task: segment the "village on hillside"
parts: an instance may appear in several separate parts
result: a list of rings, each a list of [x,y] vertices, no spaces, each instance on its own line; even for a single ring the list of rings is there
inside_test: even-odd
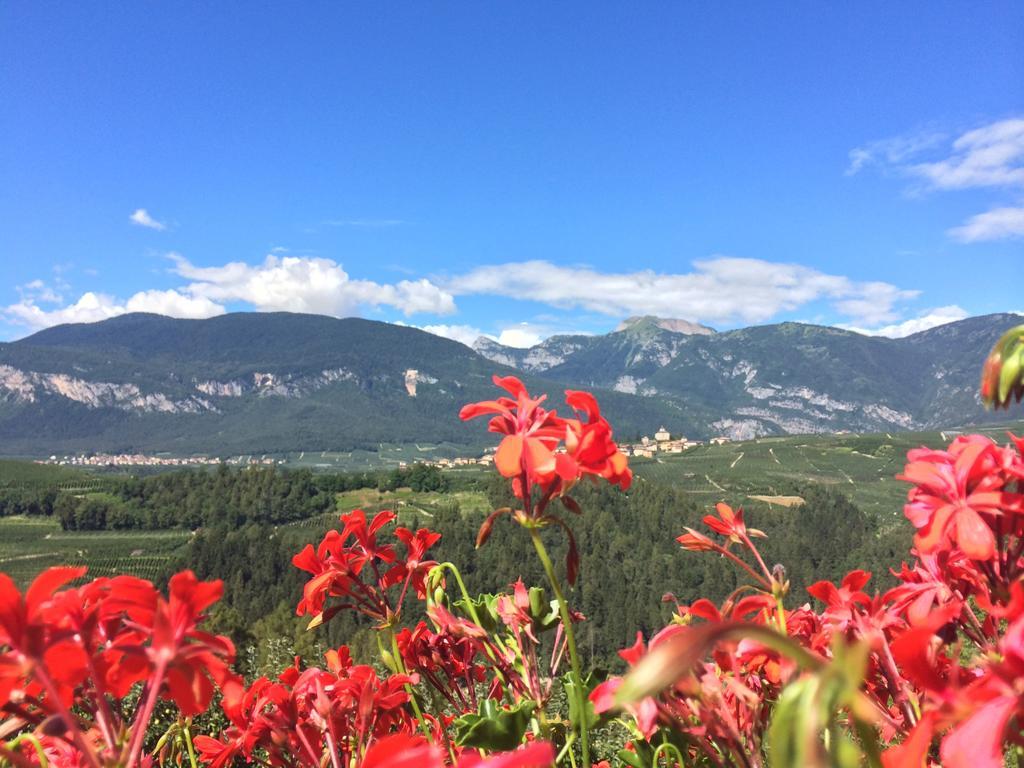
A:
[[[46,459],[37,460],[37,463],[67,466],[90,467],[126,467],[143,466],[192,467],[224,464],[233,465],[284,465],[288,463],[286,459],[280,458],[250,456],[222,459],[218,457],[196,456],[182,457],[156,456],[141,454],[115,454],[100,453],[60,456],[52,455]],[[624,442],[619,444],[619,450],[626,456],[641,458],[653,458],[658,454],[678,454],[687,449],[703,445],[703,441],[689,439],[684,436],[674,436],[663,426],[652,436],[642,436],[638,442]],[[482,456],[429,459],[414,463],[420,463],[441,468],[467,467],[476,465],[488,466],[493,464],[495,448],[491,447]],[[712,445],[719,445],[730,442],[729,438],[717,435],[707,442]],[[411,462],[399,461],[399,469],[407,468]]]
[[[677,454],[687,449],[703,445],[703,441],[689,439],[684,436],[674,436],[663,426],[652,436],[642,436],[638,442],[632,443],[623,442],[618,445],[620,451],[627,456],[642,458],[654,458],[658,453]],[[446,468],[476,465],[491,465],[494,460],[493,454],[495,449],[491,448],[482,457],[472,458],[462,457],[437,459],[422,462],[429,465]],[[730,442],[729,438],[722,436],[715,436],[707,442],[712,445],[720,445]],[[401,462],[400,467],[405,467],[405,462]]]

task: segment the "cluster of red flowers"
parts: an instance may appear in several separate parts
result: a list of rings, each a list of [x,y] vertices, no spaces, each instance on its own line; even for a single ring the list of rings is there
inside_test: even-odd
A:
[[[0,673],[0,697],[4,702],[0,735],[31,734],[33,743],[24,740],[19,751],[0,746],[0,756],[18,764],[40,760],[37,744],[50,764],[83,766],[120,765],[131,768],[141,761],[144,736],[158,698],[173,700],[184,715],[194,715],[208,708],[216,686],[229,694],[241,685],[228,666],[234,661],[234,648],[229,638],[210,635],[197,628],[205,610],[221,596],[221,582],[201,582],[188,570],[172,577],[166,599],[150,582],[127,576],[96,579],[77,588],[61,588],[85,575],[85,568],[60,567],[44,571],[22,595],[8,576],[0,573]],[[141,701],[133,716],[127,716],[117,704],[137,684],[142,684]]]
[[[381,680],[371,666],[353,664],[345,646],[326,654],[327,669],[291,667],[280,674],[276,682],[261,677],[239,696],[224,699],[223,710],[232,723],[219,738],[197,736],[194,741],[202,760],[213,768],[231,766],[238,757],[250,762],[256,759],[276,768],[321,768],[327,759],[334,768],[357,765],[361,768],[383,768],[402,765],[444,768],[448,765],[446,751],[436,744],[441,741],[440,733],[434,732],[430,740],[415,733],[416,725],[408,708],[410,695],[406,690],[416,677],[392,674]],[[494,768],[545,768],[552,763],[551,747],[545,743],[480,762],[479,755],[467,753],[456,760],[456,768],[484,765]]]
[[[387,766],[543,768],[554,762],[551,744],[540,741],[483,759],[480,752],[448,742],[445,730],[459,714],[476,710],[477,684],[484,680],[485,667],[473,661],[486,650],[497,676],[490,692],[500,699],[504,681],[514,680],[509,690],[522,690],[514,653],[479,627],[436,604],[430,613],[442,617],[436,633],[422,623],[395,636],[400,658],[412,671],[379,676],[371,666],[353,664],[346,646],[327,654],[325,668],[300,666],[298,661],[272,681],[262,677],[247,687],[229,669],[235,653],[229,640],[197,630],[205,610],[221,596],[221,582],[199,582],[190,571],[172,577],[166,599],[149,582],[129,576],[95,580],[76,588],[61,589],[86,573],[83,568],[57,568],[44,572],[22,596],[8,576],[0,574],[0,694],[5,702],[0,734],[20,736],[0,750],[0,757],[18,765],[133,766],[152,762],[141,750],[157,698],[173,701],[185,717],[205,712],[218,689],[230,726],[219,736],[198,735],[193,740],[201,762],[222,768],[242,759],[277,766],[321,768],[327,759],[334,768]],[[405,547],[405,558],[399,561],[392,543],[377,543],[380,530],[394,519],[392,512],[378,514],[370,524],[359,510],[343,517],[344,531],[328,533],[316,553],[310,548],[295,559],[314,575],[297,610],[322,618],[327,597],[341,598],[341,607],[360,610],[382,621],[382,629],[390,631],[408,586],[423,599],[425,572],[434,564],[423,557],[439,534],[395,528],[393,534]],[[430,716],[414,715],[412,689],[422,675],[448,694],[452,713]],[[142,700],[129,720],[118,703],[139,683]]]
[[[463,406],[459,417],[466,420],[485,415],[492,415],[488,425],[489,431],[505,435],[498,447],[495,457],[496,468],[505,477],[513,479],[517,497],[521,498],[525,486],[521,477],[526,474],[530,482],[543,488],[548,496],[566,493],[582,475],[599,476],[624,489],[629,487],[632,477],[625,457],[614,442],[610,425],[601,415],[596,399],[588,392],[566,390],[566,401],[569,406],[586,417],[586,422],[573,418],[562,418],[541,407],[547,397],[532,398],[520,380],[511,376],[502,378],[495,376],[493,382],[513,396]]]
[[[553,679],[557,674],[565,649],[565,637],[557,614],[542,598],[542,591],[538,589],[527,590],[521,580],[512,585],[512,594],[488,595],[480,607],[488,618],[482,619],[477,612],[458,615],[439,603],[429,605],[427,613],[436,630],[421,621],[413,630],[404,629],[395,636],[405,669],[418,675],[444,698],[452,714],[439,718],[448,726],[457,716],[479,710],[478,685],[486,697],[494,701],[503,701],[514,706],[528,700],[541,710],[550,700]],[[550,659],[546,666],[540,660],[541,634],[550,629],[556,630]],[[582,620],[582,616],[574,612],[574,620]],[[465,609],[469,604],[461,603],[460,608]]]
[[[411,585],[419,598],[424,598],[424,578],[436,562],[425,559],[426,553],[440,538],[440,534],[424,529],[414,532],[402,527],[395,528],[394,535],[406,548],[405,560],[399,560],[392,544],[378,544],[377,534],[383,527],[397,519],[392,511],[380,511],[368,525],[364,511],[358,509],[341,516],[343,531],[330,530],[316,549],[309,544],[293,558],[293,565],[313,575],[304,588],[304,593],[297,610],[299,615],[313,615],[309,628],[317,626],[343,610],[356,610],[374,619],[382,626],[390,626],[398,620],[404,599]],[[342,600],[325,610],[328,597]]]
[[[655,635],[646,649],[641,639],[620,654],[635,669],[629,677],[612,679],[596,688],[591,697],[598,711],[626,708],[644,738],[666,733],[684,734],[690,751],[742,766],[749,755],[760,755],[785,690],[808,676],[817,676],[840,657],[849,665],[852,647],[865,655],[855,677],[860,689],[847,703],[846,725],[861,720],[887,749],[880,757],[887,767],[944,765],[950,768],[1001,768],[1006,744],[1019,743],[1024,711],[1024,440],[1014,438],[1012,446],[999,446],[983,435],[960,436],[945,450],[912,450],[902,478],[912,483],[904,513],[917,530],[913,563],[894,573],[900,584],[882,594],[866,592],[871,574],[853,570],[838,585],[821,581],[807,590],[821,605],[783,610],[781,598],[787,587],[780,571],[769,571],[752,541],[741,512],[719,504],[719,517],[704,518],[722,542],[691,529],[678,539],[686,550],[715,552],[729,558],[751,575],[754,583],[735,592],[720,608],[705,600],[678,606],[673,624]],[[749,563],[729,548],[740,543],[754,563]]]
[[[363,756],[372,743],[392,733],[414,731],[414,725],[407,706],[409,695],[404,688],[414,680],[405,675],[393,675],[381,680],[371,666],[353,665],[346,646],[326,654],[326,669],[311,667],[301,670],[297,664],[281,673],[276,683],[261,677],[240,695],[224,698],[223,709],[232,724],[219,739],[197,735],[195,743],[205,761],[215,768],[227,767],[240,755],[250,762],[255,753],[264,753],[270,765],[319,767],[325,751],[344,766],[350,765],[353,758]]]

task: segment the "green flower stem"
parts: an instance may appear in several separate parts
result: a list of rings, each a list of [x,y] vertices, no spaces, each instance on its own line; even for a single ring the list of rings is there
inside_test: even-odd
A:
[[[31,744],[36,753],[40,768],[48,768],[49,764],[44,750],[38,738],[30,733],[22,733],[4,745],[6,749],[13,753],[18,754],[17,750],[24,741]]]
[[[556,757],[555,763],[557,766],[568,753],[569,758],[573,765],[576,765],[572,751],[572,747],[575,743],[576,737],[576,733],[570,733],[563,747]]]
[[[781,633],[788,636],[787,624],[783,599],[782,595],[777,592],[774,596],[776,604],[778,624]]]
[[[190,762],[191,768],[198,768],[196,756],[190,730],[191,721],[187,721],[182,730],[182,731]]]
[[[450,572],[455,578],[466,605],[467,610],[474,623],[482,627],[483,625],[478,614],[459,570],[452,562],[443,562],[431,569],[431,573],[437,572],[438,574],[442,573],[446,570]],[[507,647],[502,640],[500,636],[496,635],[492,639],[499,648],[503,651],[507,651]]]
[[[677,761],[679,768],[683,768],[685,765],[682,754],[674,744],[666,741],[661,744],[655,749],[652,762],[652,768],[659,768],[661,756],[669,758],[671,753],[671,757]]]
[[[556,597],[568,647],[580,720],[579,732],[583,766],[590,766],[589,735],[586,725],[587,697],[583,682],[582,671],[569,609],[556,577],[552,562],[541,539],[538,528],[528,528],[530,536]]]
[[[431,576],[436,573],[440,575],[447,569],[455,578],[461,593],[468,612],[474,623],[478,626],[483,626],[460,572],[453,562],[444,562],[433,567],[430,572]],[[498,660],[490,646],[484,645],[484,652],[495,665],[494,670],[499,679],[504,683],[508,682],[506,677],[498,665]],[[490,638],[502,653],[507,653],[508,649],[500,635],[496,634]],[[503,686],[505,696],[509,697],[510,704],[513,701],[507,687]],[[427,599],[429,605],[432,601],[432,595],[429,589]]]
[[[421,710],[413,688],[409,683],[404,686],[410,698],[410,702],[422,733],[429,743],[433,743],[433,736]],[[399,650],[395,633],[390,626],[386,630],[389,635],[392,655],[394,664],[399,674],[408,674],[406,670]]]
[[[477,625],[481,624],[479,617],[473,605],[472,600],[458,569],[452,562],[445,562],[434,566],[431,570],[431,574],[436,571],[439,575],[447,570],[454,576],[458,585],[471,617]]]

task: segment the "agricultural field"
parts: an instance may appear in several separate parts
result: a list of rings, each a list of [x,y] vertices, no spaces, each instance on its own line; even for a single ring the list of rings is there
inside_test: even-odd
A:
[[[439,507],[457,504],[462,512],[481,512],[486,513],[491,511],[486,495],[475,491],[433,492],[415,492],[408,488],[400,488],[394,491],[380,491],[376,489],[360,489],[338,493],[336,508],[320,516],[290,524],[289,527],[325,530],[337,522],[339,514],[349,512],[355,509],[362,509],[369,515],[385,509],[395,511],[402,524],[408,524],[415,519],[423,526]]]
[[[43,569],[56,565],[86,565],[93,576],[109,576],[129,574],[151,579],[157,576],[178,548],[192,535],[186,531],[114,531],[86,532],[62,531],[57,521],[52,518],[11,517],[0,520],[0,571],[9,574],[18,584],[25,584]]]
[[[16,460],[0,459],[0,488],[37,489],[47,489],[51,488],[70,491],[99,489],[104,486],[104,479],[88,472],[69,467]]]
[[[662,483],[682,489],[709,504],[722,500],[749,507],[762,505],[789,506],[799,502],[800,487],[810,483],[831,485],[846,492],[861,509],[884,518],[901,516],[907,485],[894,477],[904,469],[907,450],[924,445],[937,448],[946,446],[958,432],[936,432],[775,437],[691,448],[680,454],[667,454],[650,459],[633,459],[632,465],[637,475],[651,482]],[[974,430],[1005,443],[1007,429],[1019,434],[1024,430],[1024,421],[1002,426],[978,428]]]

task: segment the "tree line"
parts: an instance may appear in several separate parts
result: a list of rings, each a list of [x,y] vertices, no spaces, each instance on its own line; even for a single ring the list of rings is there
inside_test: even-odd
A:
[[[235,529],[251,525],[279,525],[313,518],[333,508],[336,493],[368,487],[390,492],[404,486],[418,492],[449,490],[450,483],[438,468],[416,463],[410,467],[386,471],[316,475],[308,470],[289,470],[270,467],[231,469],[223,465],[213,470],[190,469],[143,476],[109,479],[101,492],[62,491],[55,487],[41,488],[0,487],[0,517],[18,515],[56,515],[65,530],[110,530],[187,528],[191,530],[220,526]]]
[[[574,531],[581,554],[581,573],[570,600],[588,618],[579,631],[582,652],[591,666],[619,667],[616,651],[633,643],[637,629],[648,635],[664,626],[677,600],[688,603],[700,595],[720,602],[739,585],[741,574],[726,560],[681,550],[674,539],[688,526],[700,529],[708,504],[671,487],[640,481],[626,494],[604,487],[580,487],[575,494],[584,511],[580,516],[564,514]],[[344,642],[373,656],[372,634],[357,614],[344,612],[326,627],[306,634],[303,623],[294,617],[294,607],[301,594],[304,575],[291,565],[291,558],[306,542],[319,540],[326,527],[271,528],[251,524],[243,528],[200,531],[173,567],[191,567],[203,578],[218,577],[226,580],[225,604],[214,618],[219,630],[232,633],[240,645],[252,645],[266,655],[268,642],[283,636],[304,652]],[[748,522],[769,534],[761,549],[769,564],[782,563],[794,585],[808,585],[819,579],[835,580],[855,566],[874,570],[876,586],[882,590],[890,581],[888,569],[898,564],[898,553],[905,552],[910,536],[881,531],[878,523],[834,489],[813,486],[802,489],[807,503],[795,508],[761,511]],[[430,553],[436,560],[457,562],[471,593],[505,591],[518,577],[535,586],[545,582],[527,535],[506,518],[499,521],[489,541],[478,550],[474,543],[483,514],[464,512],[454,503],[435,509],[433,519],[403,519],[405,526],[424,525],[442,533],[442,540]],[[546,543],[560,567],[564,567],[566,537],[553,527],[544,531]],[[489,496],[495,507],[508,504],[503,483],[486,483]],[[804,591],[796,590],[786,598],[792,608],[810,600]],[[410,603],[406,617],[413,622],[417,606]]]

